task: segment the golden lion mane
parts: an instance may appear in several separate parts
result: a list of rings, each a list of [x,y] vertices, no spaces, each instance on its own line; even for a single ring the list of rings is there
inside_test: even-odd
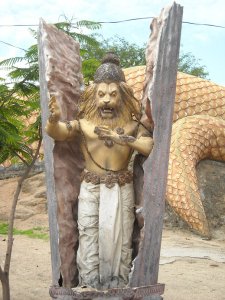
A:
[[[128,86],[125,82],[117,83],[121,96],[121,102],[120,100],[117,116],[111,119],[103,119],[100,114],[97,106],[96,105],[96,100],[95,100],[98,84],[94,83],[86,87],[86,88],[82,94],[80,105],[79,114],[80,119],[84,118],[91,121],[97,125],[105,125],[109,126],[113,129],[117,127],[123,127],[130,121],[134,118],[137,120],[140,120],[141,112],[141,107],[139,102],[134,96],[132,88]]]

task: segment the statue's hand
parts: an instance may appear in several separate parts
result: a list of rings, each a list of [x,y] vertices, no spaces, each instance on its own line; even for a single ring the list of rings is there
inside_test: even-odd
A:
[[[52,95],[50,99],[48,107],[49,107],[50,113],[49,119],[48,119],[50,123],[56,123],[60,120],[61,116],[61,112],[55,96],[56,95]]]
[[[103,139],[102,140],[106,139],[114,141],[117,144],[122,145],[126,145],[127,143],[127,141],[122,138],[123,136],[124,135],[120,135],[116,132],[112,130],[107,126],[98,126],[96,127],[94,132],[98,135],[99,139]]]

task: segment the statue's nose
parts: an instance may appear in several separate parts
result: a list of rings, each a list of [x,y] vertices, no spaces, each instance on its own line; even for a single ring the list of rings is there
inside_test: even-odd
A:
[[[110,97],[108,96],[107,95],[104,99],[104,103],[107,104],[110,102]]]

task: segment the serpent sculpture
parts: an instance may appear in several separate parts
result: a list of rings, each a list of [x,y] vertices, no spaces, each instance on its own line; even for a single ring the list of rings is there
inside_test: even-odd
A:
[[[199,161],[207,158],[221,161],[225,161],[225,87],[220,86],[207,80],[179,72],[178,71],[177,79],[175,103],[173,119],[168,175],[166,199],[168,203],[177,214],[195,231],[199,234],[205,237],[210,237],[210,231],[201,198],[197,182],[196,170],[196,166]],[[139,66],[126,69],[124,71],[127,83],[133,88],[136,98],[141,99],[145,78],[145,66]]]

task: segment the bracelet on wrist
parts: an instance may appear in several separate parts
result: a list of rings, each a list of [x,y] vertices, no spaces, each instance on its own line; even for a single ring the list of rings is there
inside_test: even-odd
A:
[[[136,138],[132,136],[126,135],[119,135],[120,140],[126,143],[132,143],[136,141]]]
[[[49,123],[54,124],[58,122],[58,120],[51,112],[48,119]]]

